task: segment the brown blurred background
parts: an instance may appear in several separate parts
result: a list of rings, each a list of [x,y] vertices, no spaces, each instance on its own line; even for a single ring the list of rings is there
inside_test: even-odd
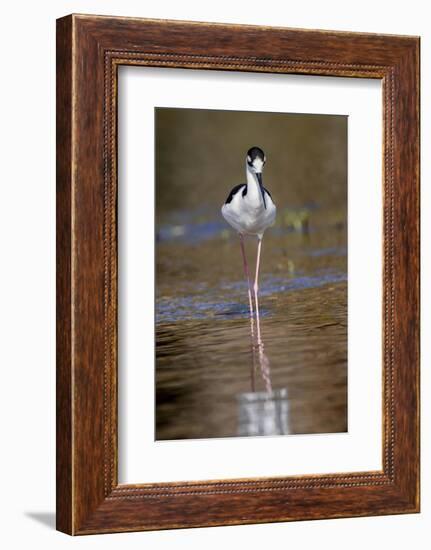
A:
[[[245,181],[245,158],[247,150],[256,144],[265,151],[267,159],[264,174],[264,182],[275,198],[278,206],[301,207],[308,204],[317,204],[323,208],[340,209],[345,216],[347,193],[347,117],[331,115],[288,114],[274,113],[158,108],[156,112],[156,141],[157,213],[162,218],[174,209],[194,209],[204,206],[213,208],[224,202],[230,188]]]

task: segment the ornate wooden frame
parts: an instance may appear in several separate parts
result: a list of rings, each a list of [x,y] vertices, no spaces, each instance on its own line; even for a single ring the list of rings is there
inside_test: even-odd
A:
[[[79,534],[388,514],[419,512],[419,48],[419,38],[413,37],[216,24],[74,15],[57,20],[57,529],[70,534]],[[117,67],[124,64],[202,69],[305,74],[375,78],[383,81],[384,144],[383,387],[383,471],[200,482],[119,485],[117,477],[117,307],[116,200],[117,194],[116,147],[116,114]]]

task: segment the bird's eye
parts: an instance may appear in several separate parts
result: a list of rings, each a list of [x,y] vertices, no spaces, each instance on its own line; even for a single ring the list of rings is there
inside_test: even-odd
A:
[[[247,160],[248,164],[251,164],[252,162],[252,160],[250,156],[247,156]]]

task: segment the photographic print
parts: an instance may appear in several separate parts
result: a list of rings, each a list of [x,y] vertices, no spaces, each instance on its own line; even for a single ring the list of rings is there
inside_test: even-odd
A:
[[[156,440],[167,440],[347,432],[347,116],[333,115],[171,108],[155,108],[156,229]]]

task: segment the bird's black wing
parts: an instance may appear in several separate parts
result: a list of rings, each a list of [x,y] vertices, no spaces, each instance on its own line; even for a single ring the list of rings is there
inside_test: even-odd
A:
[[[272,199],[272,195],[271,194],[268,190],[268,188],[267,190],[264,186],[264,191],[268,194],[271,199]]]
[[[238,184],[240,185],[236,185],[230,192],[225,202],[225,204],[229,204],[232,200],[235,195],[243,188],[242,195],[243,196],[245,196],[247,193],[247,185],[245,184]]]

